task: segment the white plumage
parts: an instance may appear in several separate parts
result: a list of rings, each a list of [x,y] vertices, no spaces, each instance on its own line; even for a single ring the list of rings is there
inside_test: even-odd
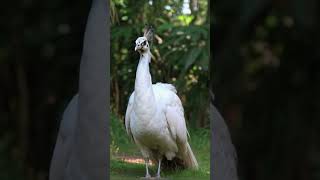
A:
[[[135,88],[129,99],[125,117],[125,124],[128,135],[132,137],[134,141],[139,148],[146,162],[146,177],[150,177],[148,170],[148,163],[149,159],[153,159],[158,160],[158,168],[157,177],[160,177],[160,171],[161,161],[164,157],[169,160],[171,160],[176,157],[183,161],[184,167],[188,168],[197,169],[198,165],[187,139],[187,135],[188,133],[184,117],[184,112],[182,104],[173,85],[164,83],[160,83],[152,84],[151,77],[149,70],[149,65],[151,57],[149,42],[153,35],[153,30],[149,27],[145,32],[143,37],[139,37],[136,41],[136,45],[135,50],[140,53],[140,58],[136,73]]]

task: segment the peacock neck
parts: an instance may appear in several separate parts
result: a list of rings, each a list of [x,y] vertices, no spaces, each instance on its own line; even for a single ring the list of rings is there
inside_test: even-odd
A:
[[[134,102],[136,105],[135,111],[139,114],[143,114],[145,116],[153,116],[153,115],[155,108],[155,99],[152,87],[152,82],[151,75],[149,69],[149,63],[151,59],[151,55],[148,51],[147,53],[142,54],[141,53],[139,62],[136,73],[135,86],[135,97]]]
[[[150,59],[151,57],[149,53],[145,53],[140,55],[140,58],[136,73],[135,86],[135,92],[138,93],[142,93],[147,89],[151,87],[152,85],[151,75],[149,69],[149,65]]]

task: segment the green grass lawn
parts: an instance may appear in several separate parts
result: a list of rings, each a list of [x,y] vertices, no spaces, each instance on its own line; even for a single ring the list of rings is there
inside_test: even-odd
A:
[[[128,163],[121,160],[118,156],[125,157],[125,156],[132,157],[142,157],[138,149],[134,143],[130,141],[125,131],[124,125],[116,116],[112,115],[111,122],[111,142],[110,149],[110,176],[111,180],[121,179],[139,179],[145,175],[145,164],[138,164]],[[193,151],[199,164],[199,170],[196,171],[192,170],[161,171],[161,177],[167,179],[192,179],[196,180],[201,179],[210,179],[210,131],[207,129],[199,129],[195,130],[193,129],[189,131],[191,137],[189,140]],[[151,176],[155,175],[157,170],[157,166],[152,166],[149,168]]]

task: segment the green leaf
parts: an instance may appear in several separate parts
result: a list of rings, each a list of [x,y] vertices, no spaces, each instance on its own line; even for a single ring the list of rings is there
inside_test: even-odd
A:
[[[202,50],[198,48],[194,48],[196,49],[193,49],[188,53],[187,58],[185,61],[185,63],[184,70],[186,71],[196,60],[202,51]]]

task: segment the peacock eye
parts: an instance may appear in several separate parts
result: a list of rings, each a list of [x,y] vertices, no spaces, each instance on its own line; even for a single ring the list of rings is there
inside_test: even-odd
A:
[[[146,41],[143,41],[141,45],[144,46],[146,43]]]

